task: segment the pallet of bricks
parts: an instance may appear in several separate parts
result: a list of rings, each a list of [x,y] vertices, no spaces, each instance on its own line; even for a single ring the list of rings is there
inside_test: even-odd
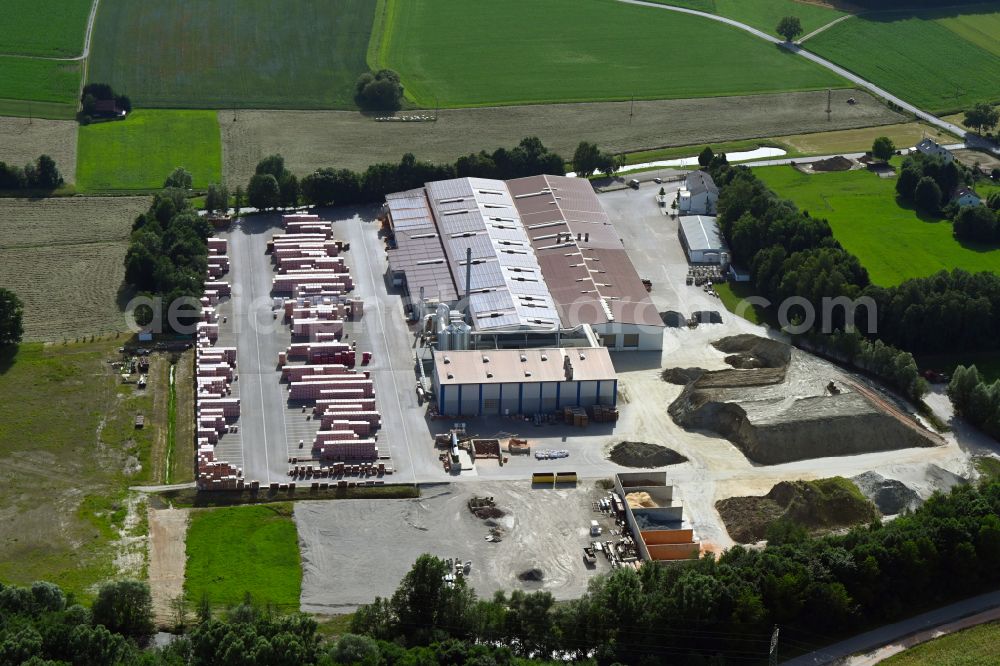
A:
[[[283,319],[291,328],[294,342],[278,358],[283,380],[288,383],[290,400],[312,403],[314,416],[321,426],[312,444],[310,462],[290,457],[289,475],[295,478],[334,478],[347,475],[380,476],[388,472],[384,464],[378,462],[377,432],[381,425],[381,416],[375,405],[374,385],[368,371],[355,369],[358,364],[365,366],[372,360],[370,352],[357,353],[355,345],[342,342],[344,322],[361,320],[364,302],[351,296],[353,280],[341,254],[350,246],[332,238],[332,226],[316,215],[283,215],[284,233],[275,235],[268,247],[277,271],[273,284],[275,293],[292,295],[283,303]]]
[[[201,320],[197,327],[195,376],[196,386],[196,485],[199,490],[239,490],[245,488],[241,470],[228,462],[216,458],[215,447],[240,414],[240,400],[231,396],[231,384],[236,378],[236,349],[232,347],[215,347],[218,336],[218,316],[215,310],[220,294],[229,296],[229,284],[219,279],[229,270],[226,239],[209,238],[209,276],[213,280],[206,283],[206,293],[201,300]]]
[[[567,425],[572,425],[578,427],[585,427],[589,425],[589,418],[586,410],[579,407],[565,407],[563,410],[563,418]]]
[[[595,405],[587,409],[592,421],[598,423],[617,422],[619,417],[619,413],[616,407],[605,405]]]

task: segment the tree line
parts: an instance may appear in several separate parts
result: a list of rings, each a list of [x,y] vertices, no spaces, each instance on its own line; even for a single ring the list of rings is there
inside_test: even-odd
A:
[[[565,162],[561,156],[548,150],[537,137],[527,137],[512,149],[499,148],[491,152],[483,151],[461,157],[453,164],[440,165],[418,160],[409,152],[397,163],[382,163],[371,165],[363,173],[347,169],[321,168],[299,180],[287,170],[280,155],[269,156],[259,163],[245,191],[250,206],[263,210],[292,206],[302,202],[319,206],[364,204],[381,202],[387,194],[423,186],[426,182],[464,177],[507,179],[543,174],[565,175]]]
[[[157,315],[163,324],[168,325],[167,311],[171,303],[185,297],[197,299],[202,296],[207,272],[207,239],[214,233],[209,223],[195,211],[186,198],[187,190],[176,187],[168,187],[155,194],[149,209],[137,217],[133,224],[129,245],[125,258],[125,282],[140,295],[161,298],[162,312],[154,313],[149,307],[142,307],[136,312],[138,322],[144,326]]]
[[[254,604],[252,598],[216,617],[209,606],[199,608],[197,622],[188,632],[162,648],[149,647],[154,630],[151,595],[146,583],[127,580],[104,585],[89,609],[52,583],[38,582],[26,587],[0,585],[0,664],[15,666],[329,666],[336,664],[393,664],[417,666],[462,664],[475,665],[518,665],[539,662],[516,658],[509,648],[450,640],[417,647],[408,647],[364,636],[346,635],[335,641],[327,641],[319,634],[316,620],[303,614],[280,615],[272,609]]]
[[[707,167],[720,190],[718,205],[718,223],[729,244],[734,262],[748,266],[753,285],[760,294],[777,303],[795,295],[807,299],[817,313],[822,312],[822,298],[869,297],[875,305],[873,322],[869,308],[859,307],[853,312],[855,325],[860,331],[875,330],[874,337],[886,344],[916,354],[940,354],[959,348],[970,352],[1000,350],[1000,276],[990,272],[971,273],[958,269],[923,278],[911,279],[891,288],[872,285],[866,270],[855,256],[846,251],[834,238],[829,223],[797,208],[793,202],[779,198],[746,167],[732,167],[719,155]],[[840,307],[832,312],[833,321],[814,323],[814,333],[824,322],[830,330],[846,330],[847,317]]]
[[[64,180],[53,158],[48,155],[43,154],[33,162],[26,165],[22,168],[0,161],[0,190],[16,191],[21,190],[33,190],[52,191],[64,184]]]
[[[981,377],[976,366],[960,366],[955,369],[948,387],[948,394],[958,414],[996,439],[1000,440],[1000,379],[990,384]]]

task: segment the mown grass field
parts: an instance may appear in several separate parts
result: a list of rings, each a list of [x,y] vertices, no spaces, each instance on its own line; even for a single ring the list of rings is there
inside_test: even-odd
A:
[[[400,72],[409,98],[427,108],[531,103],[639,99],[685,98],[844,87],[846,82],[829,72],[742,31],[701,17],[619,3],[612,0],[512,0],[505,2],[460,3],[454,0],[428,3],[386,0],[388,26],[379,32],[382,42],[373,50],[379,62]]]
[[[375,0],[204,0],[196,3],[183,0],[104,0],[100,6],[93,41],[89,80],[107,82],[128,93],[138,106],[186,108],[353,108],[353,86],[359,74],[366,70],[365,55],[373,22]]]
[[[0,53],[54,57],[76,57],[82,54],[86,25],[91,6],[91,0],[46,0],[42,2],[35,0],[3,0],[3,19],[0,23]]]
[[[596,142],[604,151],[623,152],[659,149],[666,146],[698,146],[695,155],[705,143],[716,144],[797,132],[805,133],[899,123],[903,118],[864,93],[848,89],[832,92],[836,110],[831,121],[826,121],[826,91],[693,99],[561,104],[545,104],[440,110],[437,122],[376,122],[358,113],[339,111],[238,111],[236,123],[231,110],[218,113],[223,140],[224,172],[230,188],[246,184],[260,158],[276,152],[283,154],[289,169],[301,176],[321,167],[333,166],[362,170],[374,163],[399,160],[406,151],[431,162],[453,162],[461,155],[515,145],[526,136],[538,136],[545,145],[569,160],[580,140]],[[853,95],[859,103],[851,107],[844,101]],[[685,149],[680,156],[692,155]]]
[[[804,32],[803,36],[844,15],[844,13],[829,7],[791,0],[652,0],[655,2],[689,8],[715,14],[736,20],[773,35],[777,35],[775,29],[779,21],[785,16],[795,16],[800,19]]]
[[[286,612],[299,610],[302,574],[297,534],[290,503],[273,503],[253,506],[198,510],[192,513],[186,540],[187,562],[185,576],[185,589],[190,599],[197,601],[207,596],[212,605],[225,606],[240,604],[248,593],[260,604],[271,604]]]
[[[61,118],[72,117],[75,112],[80,81],[80,65],[76,62],[66,62],[0,55],[0,111],[16,115]]]
[[[124,277],[123,263],[132,222],[149,204],[148,197],[121,197],[107,198],[62,197],[43,199],[0,198],[0,284],[18,294],[25,304],[24,320],[25,338],[30,341],[71,341],[80,336],[112,334],[126,329],[126,322],[117,302]]]
[[[947,635],[908,649],[881,662],[882,666],[981,666],[998,663],[1000,656],[1000,622],[992,622]]]
[[[896,201],[894,179],[882,179],[866,171],[859,171],[806,175],[789,166],[755,168],[755,173],[781,197],[790,199],[813,216],[829,220],[835,237],[848,251],[856,255],[868,272],[873,283],[884,286],[892,286],[910,278],[928,276],[940,270],[960,268],[970,271],[1000,271],[1000,248],[979,248],[965,246],[955,239],[949,221],[940,219],[921,219],[914,210],[902,207]]]
[[[194,188],[202,188],[221,179],[221,149],[219,125],[214,111],[142,109],[134,112],[125,120],[80,126],[78,144],[77,185],[80,191],[101,191],[154,190],[162,187],[167,176],[180,165],[192,173]]]
[[[1000,102],[1000,39],[1000,6],[992,3],[983,8],[967,8],[967,13],[956,17],[932,11],[911,14],[877,13],[841,22],[807,42],[809,49],[858,74],[921,108],[938,114],[966,108],[979,101]]]
[[[906,148],[914,146],[923,138],[930,138],[941,143],[951,143],[958,140],[954,137],[935,128],[919,122],[909,122],[882,126],[775,137],[776,142],[788,145],[795,153],[806,155],[822,155],[849,152],[863,152],[871,150],[875,137],[888,136],[898,148]]]
[[[152,397],[130,385],[123,385],[107,361],[117,357],[116,350],[123,340],[111,338],[91,343],[56,345],[26,344],[0,351],[0,448],[0,568],[0,581],[25,585],[36,580],[49,580],[85,598],[92,596],[95,584],[117,574],[115,542],[126,518],[125,495],[128,484],[149,482],[150,446],[158,423],[148,417],[145,430],[134,430],[133,419],[136,411],[151,415]]]

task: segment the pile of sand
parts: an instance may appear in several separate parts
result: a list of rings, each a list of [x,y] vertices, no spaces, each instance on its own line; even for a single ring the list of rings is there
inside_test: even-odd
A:
[[[625,498],[628,505],[631,509],[648,508],[658,508],[659,505],[655,502],[647,492],[643,491],[627,493]]]
[[[901,482],[894,479],[888,479],[875,472],[870,471],[850,478],[858,487],[860,491],[874,503],[883,515],[894,515],[917,508],[922,503],[918,493]]]

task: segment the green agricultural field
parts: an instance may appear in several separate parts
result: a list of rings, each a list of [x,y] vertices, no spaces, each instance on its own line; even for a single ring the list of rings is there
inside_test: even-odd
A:
[[[376,31],[382,42],[371,50],[379,64],[400,72],[409,98],[422,107],[485,106],[499,104],[611,100],[685,98],[841,87],[847,83],[828,71],[735,28],[695,16],[619,3],[612,0],[510,0],[506,2],[459,3],[455,0],[434,2],[385,1],[384,28]]]
[[[845,14],[830,7],[790,0],[652,0],[660,3],[693,9],[715,14],[736,20],[776,36],[775,28],[783,16],[795,16],[800,19],[805,35],[835,20]]]
[[[198,110],[190,111],[144,109],[133,112],[126,120],[80,126],[78,141],[77,188],[82,191],[133,190],[152,190],[161,188],[167,176],[178,166],[183,166],[192,174],[195,188],[202,188],[221,179],[221,141],[216,112]]]
[[[298,611],[302,574],[296,527],[292,518],[292,505],[288,503],[273,503],[253,506],[198,510],[192,513],[186,541],[187,558],[185,588],[190,599],[199,600],[205,595],[213,605],[235,605],[241,603],[248,592],[256,602],[273,605],[284,611]]]
[[[885,666],[979,666],[996,663],[1000,656],[998,649],[1000,642],[1000,623],[992,622],[941,637],[908,649],[881,662]]]
[[[3,0],[3,19],[0,23],[0,54],[12,54],[54,57],[76,57],[82,54],[87,21],[92,4],[89,0]]]
[[[960,268],[970,271],[994,271],[1000,273],[1000,248],[976,248],[965,246],[953,237],[951,224],[945,219],[922,220],[914,210],[901,207],[896,200],[894,180],[880,178],[866,171],[859,171],[806,175],[788,166],[756,168],[755,173],[781,197],[790,199],[813,216],[828,219],[837,240],[849,251],[857,256],[875,284],[889,287],[910,278],[928,276],[940,270]]]
[[[0,104],[5,100],[14,100],[40,102],[46,103],[37,106],[40,111],[45,111],[50,104],[71,107],[75,110],[80,81],[80,67],[78,63],[9,56],[0,56]]]
[[[874,14],[841,22],[807,42],[809,49],[864,77],[917,106],[937,114],[965,108],[981,100],[1000,101],[1000,43],[996,36],[1000,27],[1000,13],[992,3],[989,8],[967,10],[971,13],[949,18],[932,12],[916,14]]]
[[[152,417],[153,395],[122,383],[108,361],[119,358],[116,350],[123,340],[113,338],[89,343],[45,345],[25,344],[0,350],[0,446],[0,524],[4,524],[0,547],[0,581],[25,585],[37,580],[49,580],[86,599],[92,595],[95,584],[112,577],[141,575],[141,571],[116,569],[116,543],[123,528],[136,537],[143,527],[126,528],[126,486],[149,482],[151,443],[159,426]],[[133,421],[136,411],[149,415],[144,430],[134,430]]]
[[[93,41],[88,80],[106,82],[129,95],[137,106],[183,108],[353,108],[353,86],[359,74],[367,69],[365,55],[373,20],[375,0],[203,0],[195,3],[184,0],[102,0]]]

